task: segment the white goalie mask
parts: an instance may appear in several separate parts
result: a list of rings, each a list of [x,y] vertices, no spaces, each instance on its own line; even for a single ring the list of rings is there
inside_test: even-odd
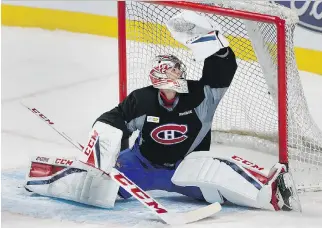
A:
[[[149,75],[153,87],[160,89],[168,89],[173,90],[179,93],[188,93],[188,87],[186,77],[186,66],[176,57],[172,55],[161,55],[157,56],[153,59],[152,68]],[[169,77],[169,72],[176,67],[176,74],[178,74],[178,69],[180,75],[178,78],[174,79]]]

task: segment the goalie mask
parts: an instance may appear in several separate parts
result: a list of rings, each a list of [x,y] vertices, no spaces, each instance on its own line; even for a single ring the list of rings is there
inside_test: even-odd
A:
[[[172,55],[159,55],[153,60],[152,69],[149,76],[152,83],[153,87],[160,89],[168,89],[173,90],[179,93],[188,93],[188,87],[186,77],[186,66],[176,57]]]

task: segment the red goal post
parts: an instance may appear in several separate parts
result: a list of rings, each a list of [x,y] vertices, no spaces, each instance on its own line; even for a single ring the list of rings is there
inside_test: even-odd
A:
[[[132,83],[129,90],[129,70],[131,71],[135,62],[134,58],[129,57],[129,53],[137,52],[141,52],[142,58],[148,52],[139,47],[129,47],[127,40],[133,39],[133,34],[129,39],[128,35],[130,26],[128,21],[142,20],[138,17],[129,18],[133,14],[137,15],[144,14],[153,4],[157,10],[161,9],[165,11],[169,9],[180,9],[192,10],[207,14],[222,16],[229,18],[239,19],[273,25],[276,33],[272,33],[275,37],[270,39],[269,43],[274,42],[274,51],[270,50],[267,52],[274,52],[276,48],[276,54],[267,53],[277,59],[271,61],[276,65],[277,87],[276,92],[277,100],[276,104],[277,114],[277,138],[279,163],[289,164],[289,148],[295,147],[288,145],[288,141],[296,137],[299,133],[293,133],[293,127],[291,134],[293,135],[288,135],[288,127],[292,127],[289,121],[293,121],[290,116],[292,105],[287,103],[288,96],[287,83],[288,82],[287,67],[292,68],[287,63],[289,52],[288,48],[294,48],[287,44],[287,42],[293,43],[287,39],[285,18],[278,15],[266,14],[264,10],[257,12],[248,10],[243,7],[241,9],[214,4],[212,5],[192,2],[180,1],[151,1],[136,3],[143,5],[135,9],[127,9],[127,1],[118,1],[118,22],[119,74],[119,98],[121,102],[127,96],[129,91],[143,86],[145,83],[141,84],[140,79],[136,79],[134,87]],[[157,23],[164,24],[163,20],[150,20],[148,16],[144,15],[146,23]],[[144,28],[139,28],[140,24],[137,24],[136,32],[138,37],[145,34],[140,34]],[[141,36],[135,41],[140,41],[147,42]],[[161,46],[168,46],[160,40],[164,39],[159,37]],[[258,51],[255,47],[254,51],[257,55],[259,60]],[[267,37],[274,36],[270,34],[266,34]],[[145,3],[148,9],[143,8]],[[161,27],[159,33],[163,33]],[[134,63],[130,66],[129,61]],[[154,39],[152,43],[157,43]],[[147,74],[142,76],[147,78]],[[245,63],[241,62],[241,64],[248,65]],[[249,130],[245,131],[248,135]],[[266,104],[264,100],[263,98],[263,104]],[[159,35],[155,34],[156,38]],[[264,68],[263,73],[266,73]],[[310,164],[314,162],[309,161]],[[261,65],[263,64],[258,60]],[[227,1],[233,3],[233,1]]]

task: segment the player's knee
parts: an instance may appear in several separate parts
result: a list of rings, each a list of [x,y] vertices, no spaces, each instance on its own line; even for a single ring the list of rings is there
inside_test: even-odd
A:
[[[210,156],[209,152],[196,152],[190,154],[181,162],[172,178],[172,182],[177,185],[182,186],[194,186],[199,188],[203,196],[206,201],[211,203],[216,202],[223,203],[224,199],[217,189],[217,184],[221,175],[221,164],[220,160],[212,158],[214,157]]]
[[[119,155],[116,162],[116,168],[120,170],[121,169],[136,169],[142,166],[135,152],[130,149],[125,149],[127,150],[122,151]]]

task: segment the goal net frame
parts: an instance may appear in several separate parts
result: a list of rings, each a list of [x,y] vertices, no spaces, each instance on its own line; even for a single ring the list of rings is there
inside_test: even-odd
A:
[[[287,86],[286,65],[286,47],[285,20],[280,18],[280,17],[244,11],[218,7],[219,6],[202,5],[197,3],[180,1],[147,1],[147,3],[155,4],[189,10],[193,9],[199,12],[214,14],[261,22],[270,23],[275,25],[277,30],[277,38],[278,80],[278,130],[279,142],[278,140],[279,148],[279,162],[288,165],[287,138],[287,103],[286,90]],[[126,31],[126,3],[123,1],[118,1],[118,40],[119,62],[119,97],[120,103],[127,95],[127,68],[126,38],[127,40]]]

